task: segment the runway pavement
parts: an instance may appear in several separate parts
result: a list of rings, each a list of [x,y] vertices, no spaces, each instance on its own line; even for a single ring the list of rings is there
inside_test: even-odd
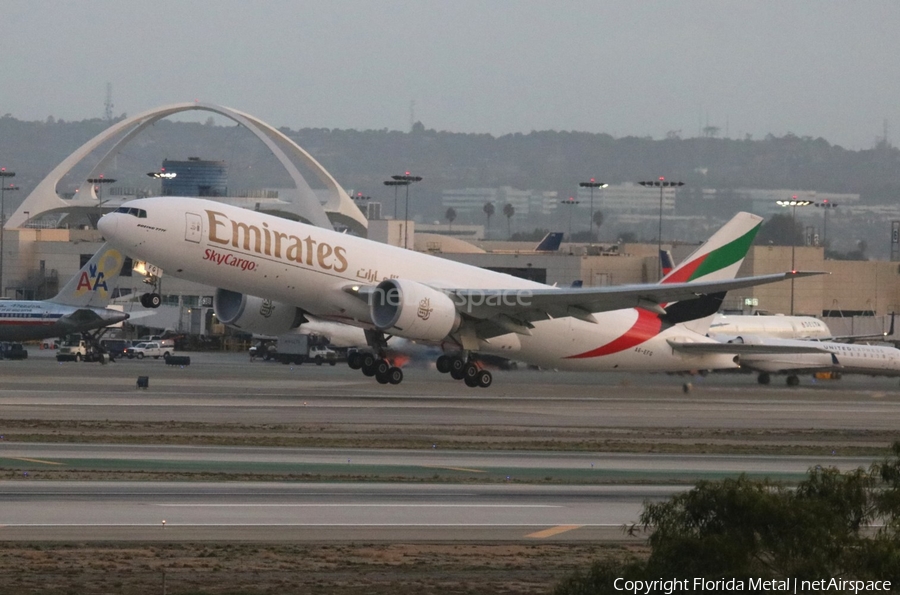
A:
[[[816,381],[804,377],[801,387],[759,386],[752,375],[714,375],[704,378],[683,378],[664,375],[522,371],[496,373],[493,387],[473,390],[433,370],[409,367],[403,385],[380,385],[345,366],[285,366],[277,363],[251,362],[241,354],[191,354],[193,364],[185,368],[165,366],[162,360],[122,361],[112,364],[56,363],[46,351],[21,362],[0,362],[0,406],[6,419],[183,421],[209,423],[283,423],[459,425],[542,427],[637,427],[660,428],[869,430],[893,431],[900,416],[900,385],[892,378],[847,377],[839,381]],[[138,375],[149,376],[149,389],[136,389]],[[686,379],[693,382],[693,392],[682,394],[681,385]]]
[[[12,481],[0,483],[0,540],[87,538],[91,540],[217,540],[221,539],[323,541],[363,539],[372,540],[435,541],[459,540],[474,541],[563,539],[568,540],[626,539],[622,524],[637,521],[643,500],[661,498],[685,488],[664,486],[533,486],[511,485],[474,486],[411,484],[294,484],[39,482]]]
[[[844,469],[868,465],[874,458],[834,456],[826,449],[814,456],[746,455],[620,454],[589,451],[452,450],[437,442],[408,449],[214,447],[142,443],[142,437],[118,437],[123,444],[91,444],[89,434],[78,443],[0,442],[0,468],[17,480],[0,482],[0,539],[301,540],[570,540],[625,539],[620,526],[637,520],[643,500],[667,496],[692,481],[747,473],[794,481],[813,465],[834,465]],[[833,435],[895,432],[900,413],[900,393],[895,379],[847,378],[836,383],[804,379],[801,387],[759,386],[752,375],[729,375],[694,378],[690,394],[681,393],[682,378],[663,375],[582,374],[532,371],[497,372],[491,389],[472,389],[426,368],[408,367],[404,384],[383,386],[343,366],[294,366],[250,361],[242,354],[193,354],[190,367],[168,367],[160,360],[124,361],[106,365],[55,362],[51,353],[39,352],[23,362],[0,362],[0,436],[14,420],[20,435],[29,424],[88,421],[93,431],[122,422],[197,423],[197,433],[210,424],[266,424],[283,431],[283,424],[404,433],[406,428],[430,428],[436,433],[468,432],[503,443],[502,428],[553,441],[570,431],[644,432],[651,442],[655,431],[758,432],[766,436],[782,433],[829,432]],[[362,477],[368,481],[273,483],[232,482],[126,483],[95,481],[83,483],[41,480],[45,470],[62,468],[94,471],[257,473]],[[149,376],[149,389],[136,388],[138,375]],[[393,475],[414,483],[382,483]],[[79,431],[76,424],[65,427],[72,436]],[[427,483],[435,475],[442,483]]]

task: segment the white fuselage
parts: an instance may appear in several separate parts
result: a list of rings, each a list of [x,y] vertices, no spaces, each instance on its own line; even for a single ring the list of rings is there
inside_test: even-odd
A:
[[[147,211],[144,219],[121,213],[106,214],[98,226],[109,242],[128,255],[152,263],[173,276],[294,305],[319,318],[371,328],[369,304],[346,291],[349,286],[373,286],[385,279],[406,279],[441,288],[494,289],[548,289],[545,285],[344,234],[208,200],[172,197],[133,200],[127,205]],[[674,351],[665,340],[711,342],[709,338],[679,325],[662,329],[656,316],[634,308],[594,314],[597,324],[570,317],[536,321],[530,335],[512,333],[479,342],[478,351],[513,357],[542,367],[579,370],[610,370],[675,371],[734,368],[733,356],[725,354],[688,355]],[[601,355],[584,355],[604,346],[609,346]]]
[[[756,337],[753,343],[761,345],[791,346],[802,348],[814,345],[824,349],[822,353],[741,354],[740,359],[741,367],[757,371],[772,373],[794,373],[806,371],[838,371],[848,374],[856,374],[900,376],[900,350],[891,346],[877,345],[851,344],[828,341],[817,341]],[[718,336],[720,341],[730,340],[730,337]]]
[[[67,306],[46,301],[18,300],[2,300],[0,304],[0,341],[22,341],[64,336],[68,334],[93,330],[127,319],[124,313],[110,309]],[[82,314],[93,313],[93,315],[80,315],[77,321],[70,317],[80,310]]]
[[[789,339],[824,339],[832,336],[829,328],[823,321],[811,316],[753,315],[733,315],[717,314],[713,319],[709,328],[709,334],[736,335],[749,335],[784,338]]]

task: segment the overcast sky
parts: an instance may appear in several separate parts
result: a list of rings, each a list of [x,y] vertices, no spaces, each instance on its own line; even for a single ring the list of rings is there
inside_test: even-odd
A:
[[[890,1],[619,1],[448,0],[442,1],[359,0],[286,1],[248,0],[0,0],[0,112],[25,120],[102,118],[108,82],[112,87],[113,114],[135,114],[162,105],[197,100],[244,110],[274,126],[408,130],[412,100],[416,119],[437,130],[499,134],[537,130],[571,130],[661,138],[671,131],[694,137],[707,123],[733,138],[786,134],[819,137],[851,149],[870,148],[882,134],[885,120],[892,143],[900,139],[900,2]]]

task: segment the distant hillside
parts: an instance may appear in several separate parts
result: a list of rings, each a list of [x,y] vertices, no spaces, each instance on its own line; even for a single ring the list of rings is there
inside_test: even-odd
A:
[[[861,194],[864,204],[894,204],[900,197],[900,151],[884,142],[870,150],[850,151],[819,138],[789,136],[760,139],[676,138],[661,140],[571,132],[544,131],[500,136],[438,132],[417,124],[411,132],[377,130],[281,129],[323,164],[345,188],[357,191],[389,203],[394,197],[381,183],[391,175],[409,170],[426,178],[414,190],[417,211],[429,218],[441,218],[440,193],[445,188],[510,186],[521,189],[554,190],[564,197],[574,193],[578,183],[592,176],[609,183],[654,179],[661,175],[686,182],[686,186],[726,189],[742,187],[798,189]],[[190,156],[228,161],[231,188],[279,187],[288,184],[287,178],[254,137],[238,127],[164,120],[151,127],[121,153],[114,173],[123,185],[150,186],[144,173],[158,168],[163,158],[181,159]],[[0,118],[0,165],[17,172],[15,183],[23,189],[6,197],[14,207],[46,174],[76,148],[109,126],[102,120],[25,122],[7,115]]]

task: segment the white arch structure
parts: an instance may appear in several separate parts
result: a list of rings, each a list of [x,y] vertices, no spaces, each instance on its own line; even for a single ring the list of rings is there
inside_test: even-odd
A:
[[[331,221],[343,224],[364,236],[367,220],[343,188],[312,156],[281,132],[251,115],[227,107],[202,103],[182,103],[155,108],[117,123],[99,134],[76,150],[45,177],[26,198],[7,222],[6,229],[22,227],[30,220],[44,214],[82,210],[99,214],[102,210],[93,184],[85,181],[100,174],[115,157],[121,148],[147,127],[159,120],[177,113],[194,110],[207,111],[221,115],[243,126],[256,136],[279,161],[295,183],[300,198],[291,212],[315,225],[331,228]],[[72,199],[64,199],[57,194],[56,187],[61,179],[101,144],[127,131],[110,149],[93,169]],[[297,168],[294,159],[302,163],[312,171],[328,190],[328,199],[324,205],[320,205],[318,198]]]

